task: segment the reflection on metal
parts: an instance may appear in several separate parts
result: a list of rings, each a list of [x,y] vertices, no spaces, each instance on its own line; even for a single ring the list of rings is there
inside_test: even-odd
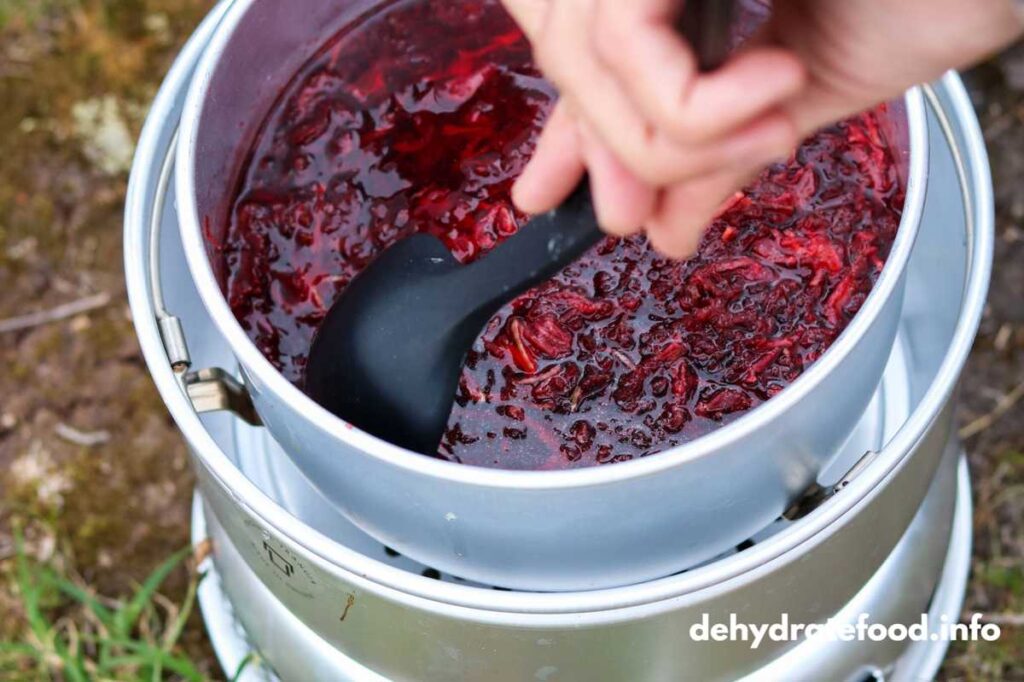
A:
[[[157,318],[160,333],[168,358],[169,363],[176,374],[181,374],[189,369],[191,361],[183,329],[180,320],[175,316],[167,315]]]
[[[835,485],[825,487],[815,482],[804,491],[783,514],[782,518],[792,521],[804,517],[843,489],[877,457],[877,452],[868,450]]]
[[[826,488],[815,482],[810,485],[791,505],[782,515],[782,518],[789,521],[793,521],[802,518],[818,507],[833,495],[835,491],[831,488]]]
[[[186,374],[185,383],[188,395],[197,413],[221,411],[229,411],[235,414],[251,425],[260,426],[262,423],[243,384],[221,368],[208,368]]]
[[[174,153],[168,153],[163,160],[158,178],[154,203],[149,225],[148,264],[149,287],[153,298],[155,313],[160,333],[171,367],[176,374],[180,375],[189,369],[191,361],[183,329],[179,318],[169,313],[165,306],[160,275],[160,262],[158,252],[160,241],[160,235],[167,193],[174,166]],[[178,134],[176,128],[172,135],[170,148],[174,149]]]

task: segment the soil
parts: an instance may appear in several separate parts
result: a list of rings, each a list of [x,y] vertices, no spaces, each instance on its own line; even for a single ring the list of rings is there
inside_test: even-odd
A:
[[[122,215],[127,173],[146,108],[177,50],[210,6],[200,0],[137,0],[102,2],[70,0],[0,0],[0,193],[0,321],[80,300],[97,307],[66,319],[0,335],[0,642],[16,638],[26,623],[9,581],[12,560],[11,523],[25,523],[29,551],[40,559],[69,566],[101,594],[124,595],[166,557],[189,543],[189,506],[193,485],[186,450],[145,369],[130,321],[122,272]],[[193,617],[184,643],[190,654],[210,676],[220,675],[198,617]],[[179,602],[189,577],[180,569],[167,582],[167,596]]]
[[[991,679],[1024,680],[1024,399],[1024,259],[1024,44],[1020,43],[965,75],[983,128],[992,165],[996,204],[996,235],[993,277],[981,327],[960,385],[960,422],[971,469],[975,507],[972,576],[963,613],[979,612],[1002,624],[1003,636],[995,643],[953,644],[943,670],[943,678],[973,680]]]
[[[207,0],[0,0],[0,203],[0,330],[20,316],[79,301],[81,313],[16,331],[0,331],[0,623],[0,641],[19,638],[26,624],[11,583],[12,523],[26,524],[29,550],[38,557],[69,565],[102,594],[123,594],[169,554],[188,543],[188,514],[193,482],[185,449],[147,375],[128,315],[121,265],[121,213],[131,155],[147,106],[176,51],[210,6]],[[999,642],[953,646],[942,675],[945,680],[1024,679],[1024,370],[1024,46],[1017,46],[969,74],[969,81],[987,137],[996,183],[997,215],[996,265],[986,315],[961,386],[963,423],[974,483],[976,510],[973,574],[964,613],[980,612],[1004,625]],[[198,619],[192,618],[185,640],[186,650],[211,678],[221,676]],[[187,576],[180,570],[166,587],[169,599],[181,600]]]

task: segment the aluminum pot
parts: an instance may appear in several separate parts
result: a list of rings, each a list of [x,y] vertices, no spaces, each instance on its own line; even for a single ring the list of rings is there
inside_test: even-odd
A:
[[[232,354],[188,278],[173,202],[158,199],[186,82],[211,25],[207,23],[183,53],[157,97],[139,144],[126,205],[125,248],[127,287],[140,344],[155,383],[191,449],[213,536],[214,559],[239,619],[285,679],[343,679],[450,680],[454,679],[725,680],[749,673],[753,679],[882,679],[880,672],[848,665],[852,659],[886,669],[886,680],[928,679],[938,664],[931,648],[923,660],[899,661],[890,679],[887,662],[896,657],[899,642],[877,647],[843,647],[841,656],[813,647],[766,643],[756,650],[739,642],[695,642],[687,636],[688,626],[706,614],[719,623],[734,612],[742,622],[769,623],[788,613],[792,622],[815,622],[846,611],[865,611],[864,589],[891,565],[894,547],[915,516],[948,517],[950,503],[921,508],[926,489],[934,479],[951,431],[953,390],[971,345],[983,309],[991,262],[993,232],[992,197],[984,144],[965,90],[953,74],[928,91],[932,158],[923,232],[908,268],[908,287],[896,351],[883,379],[884,404],[902,403],[876,450],[849,485],[805,517],[747,549],[681,575],[623,588],[558,595],[500,591],[439,581],[397,567],[379,545],[373,553],[340,536],[302,505],[319,497],[307,486],[286,501],[275,490],[290,462],[259,451],[240,453],[231,434],[246,427],[228,414],[196,414],[197,401],[172,370],[177,347],[160,338],[167,318],[160,283],[170,310],[180,314],[198,366],[227,365]],[[886,580],[881,609],[870,608],[873,622],[914,622],[929,601],[943,542],[935,532],[909,538],[913,555],[895,569],[910,572],[895,583]],[[333,675],[320,666],[322,655],[346,656],[358,665]],[[959,613],[959,605],[935,594],[942,613]],[[155,218],[163,233],[155,244],[148,229]],[[958,554],[964,563],[954,573],[964,579],[967,554]],[[251,467],[268,466],[268,475],[256,475]],[[324,502],[321,515],[338,514]],[[962,581],[951,592],[962,594]]]
[[[332,33],[375,2],[306,0],[238,0],[228,8],[198,64],[183,110],[175,180],[184,255],[203,303],[231,349],[255,408],[266,427],[312,484],[354,523],[380,541],[425,564],[475,581],[527,590],[578,590],[619,586],[668,575],[708,559],[741,542],[774,520],[809,486],[847,438],[869,402],[889,356],[903,304],[905,270],[919,224],[926,185],[927,135],[922,93],[915,89],[889,107],[888,134],[906,180],[906,200],[900,229],[885,268],[858,315],[823,357],[776,397],[736,421],[700,439],[649,458],[590,469],[550,472],[514,472],[465,466],[416,455],[353,428],[319,406],[277,372],[246,335],[225,301],[202,227],[215,231],[224,223],[239,165],[254,131],[291,75]]]

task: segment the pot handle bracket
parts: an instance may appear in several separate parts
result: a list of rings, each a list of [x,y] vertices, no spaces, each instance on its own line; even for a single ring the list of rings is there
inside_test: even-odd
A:
[[[252,426],[261,426],[262,422],[244,385],[229,373],[221,368],[215,367],[189,372],[184,377],[185,389],[197,413],[204,413],[218,411],[230,411]]]
[[[783,520],[794,521],[809,514],[842,490],[873,461],[878,455],[878,451],[867,451],[835,484],[827,486],[814,482],[800,495],[782,515]]]
[[[170,141],[159,175],[149,227],[148,250],[148,266],[149,286],[159,332],[170,365],[197,414],[228,410],[252,426],[261,426],[262,422],[244,385],[229,372],[218,367],[189,371],[192,363],[183,327],[179,318],[168,311],[165,304],[160,276],[159,243],[167,194],[173,170],[178,134],[176,129]]]

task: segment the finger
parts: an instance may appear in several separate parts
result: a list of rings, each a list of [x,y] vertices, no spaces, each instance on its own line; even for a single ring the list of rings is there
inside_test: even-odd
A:
[[[662,194],[654,214],[645,225],[647,236],[653,248],[667,257],[679,259],[691,257],[697,250],[704,233],[727,199],[751,181],[760,172],[760,167],[752,167],[742,171],[730,170],[674,186],[665,190]]]
[[[585,171],[580,142],[575,121],[570,113],[566,102],[562,100],[557,104],[538,139],[534,155],[512,187],[512,201],[521,211],[532,214],[541,213],[556,207],[572,192],[582,179]]]
[[[697,146],[678,145],[663,135],[653,132],[614,77],[598,63],[587,34],[588,16],[595,9],[594,0],[562,0],[551,5],[535,49],[542,70],[576,106],[578,116],[589,123],[626,169],[646,184],[653,186],[667,185],[735,164],[747,165],[754,161],[765,161],[787,152],[799,139],[788,116],[780,110],[767,114],[713,143]]]
[[[643,163],[650,155],[649,140],[650,132],[646,123],[633,106],[625,92],[616,81],[598,62],[592,50],[588,33],[596,0],[562,0],[552,4],[535,47],[535,56],[544,75],[556,85],[563,97],[575,103],[577,115],[588,121],[602,140],[634,174],[642,170]]]
[[[806,71],[794,55],[785,50],[777,48],[762,48],[741,52],[731,59],[718,71],[698,76],[687,90],[663,89],[660,95],[650,91],[649,116],[674,139],[691,143],[715,139],[746,123],[783,102],[802,90],[806,84]],[[651,86],[639,84],[637,90]],[[637,93],[638,100],[645,95]]]
[[[626,236],[637,232],[654,211],[657,198],[657,190],[643,183],[625,168],[608,148],[598,139],[588,125],[583,124],[580,128],[583,156],[589,175],[594,206],[599,225],[604,231],[617,236]]]
[[[788,113],[780,110],[771,112],[724,136],[720,140],[697,146],[681,146],[657,136],[653,144],[654,149],[637,174],[645,181],[656,186],[664,186],[678,184],[704,176],[717,174],[725,170],[764,166],[776,159],[787,155],[799,144],[800,137],[794,123]]]
[[[504,7],[520,27],[527,39],[533,42],[535,38],[541,31],[549,6],[549,0],[502,0]]]
[[[656,186],[671,184],[734,164],[748,165],[753,161],[766,161],[788,152],[799,139],[788,117],[780,111],[767,114],[712,143],[694,146],[680,145],[661,134],[653,133],[615,78],[597,62],[585,30],[587,12],[594,10],[594,0],[562,0],[552,5],[536,47],[537,56],[546,75],[556,82],[563,95],[577,107],[577,115],[590,124],[598,136],[628,171],[646,184]]]
[[[671,0],[599,0],[593,35],[594,50],[603,65],[632,97],[640,113],[658,129],[677,141],[693,144],[708,142],[751,120],[785,100],[806,85],[806,72],[796,56],[780,48],[765,46],[739,51],[717,71],[699,75],[693,50],[673,29],[676,3]]]

